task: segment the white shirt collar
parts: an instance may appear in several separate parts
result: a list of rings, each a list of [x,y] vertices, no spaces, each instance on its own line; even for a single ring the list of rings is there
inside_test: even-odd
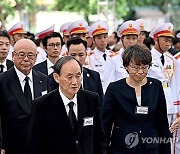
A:
[[[60,95],[62,98],[64,105],[67,106],[69,102],[74,102],[77,107],[77,94],[75,94],[74,98],[71,100],[68,99],[63,93],[60,88],[59,86],[59,91]]]
[[[47,57],[47,67],[48,69],[53,67],[54,65]]]
[[[14,66],[16,72],[18,77],[21,82],[24,82],[24,80],[26,76],[27,75],[25,75],[20,71],[15,67],[17,66]],[[32,68],[30,72],[27,76],[29,77],[29,78],[31,82],[33,81],[32,74]]]
[[[6,64],[7,60],[5,59],[6,60],[2,63],[0,63],[0,65],[3,65],[6,71],[7,69],[7,65]]]
[[[151,51],[152,51],[152,54],[153,52],[156,56],[156,57],[160,59],[160,57],[164,54],[160,53],[157,49],[156,50],[154,46]]]

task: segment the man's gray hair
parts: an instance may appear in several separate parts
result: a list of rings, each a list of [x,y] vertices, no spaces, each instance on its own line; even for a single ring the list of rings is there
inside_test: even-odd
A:
[[[53,69],[54,67],[54,72],[60,75],[62,74],[60,74],[61,72],[62,66],[66,63],[71,60],[73,60],[77,61],[78,65],[79,64],[81,71],[82,74],[82,64],[77,60],[73,57],[71,56],[64,56],[66,57],[62,57],[54,64]]]

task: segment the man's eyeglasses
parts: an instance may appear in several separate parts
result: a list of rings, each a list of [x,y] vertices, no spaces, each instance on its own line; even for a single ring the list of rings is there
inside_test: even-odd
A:
[[[148,70],[150,67],[150,65],[139,66],[135,65],[133,66],[129,64],[130,68],[135,71],[137,72],[141,69],[143,71],[148,71]]]
[[[26,54],[22,52],[17,53],[17,52],[14,51],[15,54],[21,59],[27,58],[26,57],[26,55],[28,59],[30,59],[34,60],[36,56],[36,54],[30,53]]]
[[[61,45],[61,43],[55,43],[57,44],[53,43],[49,43],[51,44],[46,45],[52,48],[55,48],[55,46],[58,47],[62,46]]]

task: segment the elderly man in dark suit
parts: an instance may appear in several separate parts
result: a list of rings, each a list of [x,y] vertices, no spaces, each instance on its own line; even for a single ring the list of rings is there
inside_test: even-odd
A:
[[[101,103],[102,105],[104,95],[103,92],[102,86],[99,73],[90,69],[83,67],[83,75],[82,73],[83,78],[82,85],[81,87],[86,90],[98,93],[100,98]],[[75,37],[70,39],[67,42],[67,48],[68,50],[67,55],[75,57],[84,67],[86,63],[87,51],[86,53],[87,46],[87,42],[83,40],[80,38]],[[49,82],[50,80],[50,89],[53,90],[57,88],[58,86],[58,85],[54,80],[51,73],[50,77]]]
[[[102,125],[101,114],[101,110],[99,98],[97,94],[92,92],[87,91],[80,89],[82,77],[81,75],[82,71],[82,67],[80,63],[74,57],[68,56],[59,59],[55,64],[54,69],[55,73],[53,73],[55,80],[59,85],[59,88],[35,100],[33,105],[28,135],[28,146],[29,144],[28,152],[31,154],[106,154],[106,140],[103,129]]]
[[[1,153],[12,154],[26,154],[26,144],[28,128],[30,117],[30,112],[32,103],[32,99],[36,98],[46,93],[48,89],[48,78],[44,75],[40,73],[33,70],[32,69],[36,59],[36,46],[31,40],[25,39],[21,39],[15,44],[14,49],[13,55],[14,67],[5,72],[0,75],[0,110],[2,129],[2,149]]]

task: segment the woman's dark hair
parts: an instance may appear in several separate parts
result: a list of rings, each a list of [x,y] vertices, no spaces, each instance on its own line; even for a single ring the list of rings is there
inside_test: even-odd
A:
[[[149,49],[144,45],[143,44],[141,45],[138,44],[131,46],[127,48],[124,52],[122,56],[123,61],[123,65],[124,67],[128,67],[130,62],[132,61],[136,64],[139,65],[141,64],[146,65],[150,65],[152,60],[151,53]]]

